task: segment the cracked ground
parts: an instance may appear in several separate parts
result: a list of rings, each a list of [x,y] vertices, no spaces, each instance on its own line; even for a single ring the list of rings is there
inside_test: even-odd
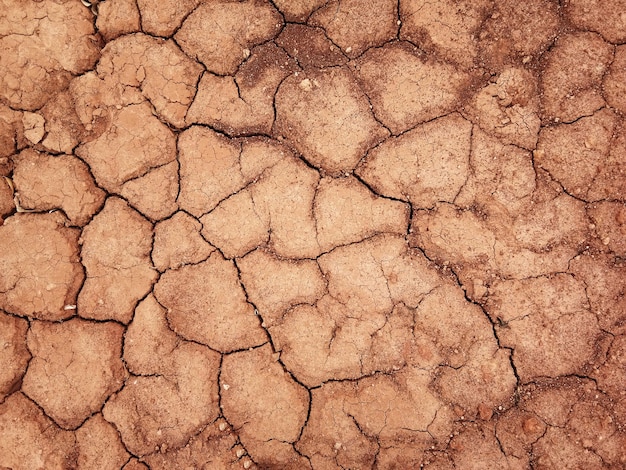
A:
[[[624,469],[626,459],[626,0],[243,0],[109,0],[84,3],[78,0],[0,0],[0,468],[7,469],[490,469]]]

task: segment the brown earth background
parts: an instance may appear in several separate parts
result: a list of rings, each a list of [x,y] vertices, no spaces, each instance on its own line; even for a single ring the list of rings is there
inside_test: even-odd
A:
[[[626,469],[626,0],[340,0],[105,0],[87,6],[78,0],[0,0],[0,468],[7,469],[522,469]]]

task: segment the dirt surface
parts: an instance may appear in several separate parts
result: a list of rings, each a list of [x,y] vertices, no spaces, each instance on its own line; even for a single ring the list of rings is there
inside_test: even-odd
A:
[[[14,469],[465,469],[626,469],[626,0],[343,0],[91,0],[0,0],[0,468]]]

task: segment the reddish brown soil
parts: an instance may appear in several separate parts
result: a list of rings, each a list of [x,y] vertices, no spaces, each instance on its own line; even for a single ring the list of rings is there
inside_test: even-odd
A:
[[[17,469],[496,469],[626,469],[626,0],[243,0],[101,0],[88,7],[78,0],[0,0],[0,468]]]

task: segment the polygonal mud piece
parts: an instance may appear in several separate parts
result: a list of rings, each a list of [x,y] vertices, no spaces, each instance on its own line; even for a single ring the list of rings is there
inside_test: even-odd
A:
[[[604,163],[598,169],[598,173],[589,192],[588,196],[589,200],[596,201],[604,199],[626,202],[626,120],[622,119],[618,124],[610,146],[609,154]]]
[[[11,168],[10,161],[7,157],[12,155],[28,144],[25,139],[22,119],[23,113],[14,110],[4,104],[0,104],[0,176],[8,176]]]
[[[301,429],[307,418],[309,395],[304,387],[296,383],[275,359],[270,344],[253,350],[230,354],[224,357],[220,378],[221,392],[221,406],[225,417],[239,433],[241,441],[253,460],[262,466],[273,466],[300,468],[305,464],[304,458],[296,453],[292,445],[298,439]]]
[[[312,401],[309,419],[297,447],[300,452],[311,458],[314,468],[371,468],[379,447],[390,447],[402,442],[413,441],[415,446],[422,446],[423,451],[435,443],[428,431],[442,405],[439,399],[429,390],[430,373],[414,368],[406,368],[391,375],[376,375],[354,382],[340,383],[329,383],[312,391]],[[421,406],[414,406],[417,400]]]
[[[0,372],[0,404],[9,395],[21,388],[22,377],[26,371],[31,355],[26,346],[26,334],[28,327],[26,320],[14,317],[6,314],[0,311],[0,364],[4,364]]]
[[[213,210],[201,218],[203,236],[222,251],[227,258],[231,258],[243,256],[258,246],[266,243],[270,236],[270,226],[265,214],[258,214],[252,194],[249,189],[244,189],[224,200]]]
[[[155,297],[167,310],[168,322],[175,331],[186,339],[204,344],[214,349],[225,352],[257,346],[267,341],[265,334],[259,323],[252,306],[246,300],[245,294],[239,282],[237,270],[232,261],[225,260],[219,252],[213,252],[207,260],[199,264],[186,266],[176,270],[169,270],[162,275],[154,290]]]
[[[436,203],[442,201],[453,202],[467,178],[468,174],[472,127],[471,123],[456,113],[422,125],[398,137],[392,137],[371,151],[358,167],[357,172],[377,193],[413,203],[416,207],[431,207]]]
[[[102,56],[97,69],[100,76],[113,78],[127,86],[139,87],[144,95],[153,105],[158,115],[177,127],[183,127],[185,123],[185,114],[196,93],[196,87],[202,67],[183,53],[173,40],[165,41],[142,34],[133,34],[118,39],[108,44],[102,51]]]
[[[345,54],[352,58],[357,57],[369,48],[379,46],[395,38],[398,30],[398,24],[397,3],[392,0],[375,1],[371,0],[350,0],[344,1],[332,0],[312,14],[308,21],[310,25],[321,26],[332,41],[341,47]]]
[[[290,307],[300,304],[314,304],[325,293],[325,282],[321,271],[315,260],[282,260],[265,251],[255,250],[237,261],[237,265],[241,273],[242,282],[245,286],[250,301],[258,308],[266,327],[272,327]]]
[[[136,458],[132,458],[123,466],[122,470],[149,470],[149,467],[144,463],[140,461]]]
[[[26,470],[46,468],[76,468],[76,460],[77,456],[74,450],[75,439],[73,433],[60,429],[31,401],[21,393],[17,392],[7,398],[5,402],[0,405],[0,451],[0,466],[16,470]]]
[[[198,123],[208,124],[214,128],[234,135],[253,134],[270,134],[274,119],[274,96],[277,88],[284,78],[297,69],[296,62],[288,56],[286,52],[271,42],[253,49],[251,54],[244,64],[240,66],[235,76],[218,76],[206,71],[198,85],[198,92],[190,108],[186,118],[187,124]]]
[[[565,6],[565,10],[568,17],[576,27],[585,30],[595,31],[599,33],[608,41],[614,43],[622,43],[626,42],[626,6],[625,0],[570,0]]]
[[[9,180],[4,178],[0,178],[0,220],[11,213],[16,210],[14,198],[14,187],[12,181]]]
[[[587,211],[595,226],[595,230],[603,246],[619,257],[626,258],[626,206],[624,203],[612,202],[600,202],[587,207]]]
[[[176,155],[176,140],[172,131],[153,114],[150,105],[144,102],[140,104],[132,105],[122,108],[114,117],[110,127],[100,136],[96,139],[81,145],[76,152],[90,167],[99,185],[111,192],[118,192],[126,181],[136,178],[145,174],[151,169],[173,161]]]
[[[305,22],[312,13],[327,3],[327,0],[275,0],[274,3],[288,22],[292,22],[301,23]]]
[[[28,140],[30,144],[34,145],[39,143],[43,137],[45,133],[44,124],[45,126],[45,118],[38,113],[27,112],[22,113],[22,122],[24,129],[24,137]]]
[[[14,158],[15,165],[13,177],[13,181],[19,198],[20,205],[25,209],[32,209],[40,211],[47,211],[58,208],[62,209],[68,217],[73,225],[84,226],[104,203],[105,193],[96,186],[87,166],[79,159],[71,155],[51,156],[28,148]]]
[[[84,139],[87,133],[80,120],[76,111],[74,102],[70,93],[64,91],[51,98],[40,111],[45,120],[45,137],[41,143],[45,148],[53,152],[71,154],[76,146]]]
[[[113,319],[126,324],[130,321],[136,304],[150,289],[158,274],[152,266],[150,259],[152,240],[152,225],[122,200],[117,198],[109,198],[101,212],[84,228],[82,238],[83,245],[81,255],[86,271],[87,277],[78,299],[78,314],[85,318],[102,319]]]
[[[237,442],[237,436],[230,428],[219,429],[225,424],[223,420],[219,420],[207,426],[201,433],[192,437],[184,447],[176,449],[164,449],[160,452],[149,455],[145,459],[152,470],[169,470],[175,468],[201,468],[230,469],[241,468],[241,462],[234,462],[239,458],[236,450]]]
[[[202,226],[198,221],[184,212],[177,212],[169,219],[159,222],[155,227],[154,243],[152,251],[152,260],[159,271],[178,268],[187,264],[194,264],[204,260],[214,251],[213,247],[203,239],[200,233]]]
[[[32,322],[26,341],[33,356],[23,382],[23,392],[41,406],[58,425],[64,428],[76,428],[92,414],[100,409],[108,397],[122,386],[126,373],[121,357],[123,327],[113,322],[95,323],[76,318],[62,323]]]
[[[4,225],[0,226],[0,239],[4,245],[0,257],[0,308],[10,313],[53,321],[71,317],[76,312],[66,306],[76,305],[76,297],[84,278],[78,252],[78,230],[64,227],[68,220],[58,212],[46,214],[16,214],[4,221]]]
[[[129,455],[122,443],[117,430],[98,413],[89,418],[76,432],[76,448],[78,455],[77,463],[79,469],[88,469],[117,470],[121,468],[129,459]]]
[[[594,196],[604,188],[598,188],[598,175],[607,163],[609,153],[613,146],[612,141],[618,123],[616,114],[607,108],[588,117],[584,117],[571,124],[563,124],[542,129],[536,151],[534,152],[535,162],[538,166],[548,171],[550,175],[562,184],[566,191],[575,196],[589,200],[597,200]]]
[[[152,220],[161,220],[171,215],[178,209],[178,205],[176,201],[179,191],[178,174],[178,164],[175,160],[162,166],[150,170],[145,174],[135,179],[132,179],[124,183],[120,191],[120,195],[128,200],[129,203],[146,217]]]
[[[557,2],[538,0],[530,0],[520,3],[514,0],[499,0],[493,3],[494,7],[491,13],[483,24],[479,36],[479,47],[481,59],[489,65],[492,70],[501,70],[509,65],[527,63],[540,57],[543,52],[550,47],[559,32],[560,24],[560,8]]]
[[[175,36],[176,41],[189,56],[196,58],[211,72],[220,75],[234,74],[237,68],[247,57],[252,47],[262,43],[276,36],[283,24],[282,17],[270,3],[263,0],[247,0],[240,2],[232,2],[224,0],[218,0],[210,3],[203,3],[194,10],[185,20],[182,26]]]
[[[375,195],[354,177],[340,179],[326,178],[321,179],[317,188],[313,210],[316,223],[318,241],[322,251],[326,252],[335,247],[360,241],[378,233],[386,233],[405,234],[408,228],[409,216],[409,206],[400,202],[387,199]]]
[[[464,101],[463,91],[469,84],[469,75],[446,63],[422,55],[423,53],[413,46],[405,42],[388,44],[383,47],[370,50],[355,62],[355,72],[365,92],[371,101],[376,117],[395,134],[399,134],[421,123],[441,116],[459,107]]]
[[[486,85],[473,98],[466,109],[470,119],[478,124],[484,131],[498,138],[505,144],[512,144],[529,149],[534,149],[536,145],[540,128],[539,107],[536,80],[533,75],[521,68],[506,68],[493,82]]]
[[[626,336],[618,336],[613,341],[607,352],[607,359],[598,369],[594,371],[592,375],[597,382],[599,388],[615,399],[618,400],[624,396],[624,389],[623,385],[626,378]]]
[[[150,375],[166,373],[172,373],[171,364],[172,352],[178,347],[181,342],[173,331],[169,329],[166,318],[166,310],[160,306],[152,294],[150,294],[138,304],[132,321],[128,326],[124,339],[124,360],[130,372],[139,375]]]
[[[603,463],[601,457],[595,453],[585,449],[577,443],[570,439],[566,430],[555,427],[549,427],[546,432],[533,447],[533,453],[538,456],[536,459],[537,468],[564,468],[568,469],[583,468],[606,468]]]
[[[402,22],[400,32],[400,39],[410,41],[426,51],[433,52],[450,61],[469,69],[473,64],[477,54],[477,37],[478,31],[491,7],[490,0],[456,2],[452,0],[433,2],[419,0],[408,2],[400,2],[400,18]]]
[[[270,227],[268,246],[279,256],[289,258],[313,258],[319,255],[321,251],[316,236],[316,228],[312,210],[316,190],[320,177],[318,172],[312,169],[299,159],[293,157],[285,158],[262,174],[257,183],[250,187],[250,191],[255,210],[260,220]]]
[[[426,294],[443,282],[440,276],[422,255],[408,250],[403,237],[387,235],[374,237],[363,242],[338,248],[320,257],[319,262],[330,293],[312,305],[297,305],[278,320],[270,318],[269,323],[277,323],[270,330],[273,341],[285,364],[298,379],[309,386],[315,386],[329,379],[354,379],[375,371],[393,371],[411,361],[413,312],[393,307],[400,303],[414,307],[418,305]]]
[[[546,55],[546,62],[544,70],[540,77],[540,84],[543,113],[543,119],[567,122],[572,122],[583,116],[589,116],[606,104],[601,93],[601,86],[602,80],[613,58],[613,47],[603,41],[599,35],[589,32],[583,32],[560,36],[554,46]]]
[[[78,75],[92,68],[99,56],[99,46],[94,30],[91,13],[80,3],[68,0],[63,1],[23,2],[19,0],[3,0],[0,15],[0,50],[5,51],[0,58],[0,95],[13,108],[32,110],[42,107],[50,96],[66,87],[73,75]]]
[[[503,453],[499,443],[491,427],[486,426],[482,428],[470,425],[451,440],[449,446],[452,461],[454,462],[454,468],[459,468],[475,470],[481,469],[490,470],[495,470],[505,468],[513,468],[506,455]]]
[[[469,163],[469,176],[454,201],[456,205],[468,209],[472,207],[482,207],[485,214],[505,213],[515,217],[527,211],[534,191],[536,187],[536,176],[531,153],[513,145],[503,145],[499,140],[474,127],[472,134],[472,148]]]
[[[216,419],[218,415],[218,387],[217,383],[220,355],[199,344],[184,343],[165,358],[168,363],[166,375],[131,376],[123,389],[111,397],[104,407],[102,412],[105,419],[113,423],[120,433],[126,448],[134,454],[140,456],[151,454],[156,451],[182,447],[207,424]]]
[[[583,284],[575,280],[571,275],[559,274],[552,278],[543,277],[516,281],[496,281],[490,286],[487,302],[487,309],[496,326],[496,330],[502,346],[509,347],[513,350],[513,360],[520,378],[524,381],[529,381],[542,376],[554,376],[583,373],[584,368],[594,357],[596,343],[601,333],[596,316],[590,310]]]
[[[525,467],[529,467],[529,455],[532,448],[532,444],[538,440],[545,432],[547,428],[546,424],[534,414],[517,408],[513,408],[508,410],[500,416],[496,424],[495,433],[502,446],[503,451],[507,456],[518,459],[523,463]]]
[[[167,0],[163,1],[145,0],[137,0],[137,5],[141,15],[141,28],[145,33],[156,36],[168,37],[175,33],[180,26],[182,22],[197,6],[201,0]]]
[[[618,259],[611,255],[595,256],[578,256],[571,261],[571,272],[585,284],[585,288],[592,310],[597,316],[601,328],[615,335],[626,335],[626,264]]]
[[[331,42],[323,29],[299,24],[287,24],[281,33],[275,41],[277,45],[284,49],[291,57],[295,59],[300,66],[305,68],[312,67],[317,67],[319,68],[344,65],[348,59],[342,54],[340,49]]]
[[[616,46],[614,59],[604,77],[603,83],[603,87],[604,96],[608,104],[626,114],[626,45]]]
[[[247,183],[242,174],[240,161],[241,145],[207,128],[197,126],[193,126],[181,133],[178,141],[180,168],[180,190],[178,201],[180,208],[189,212],[194,216],[199,217],[213,209],[222,200],[241,189]]]
[[[136,32],[141,30],[141,20],[136,0],[109,0],[98,4],[98,14],[96,20],[96,25],[98,30],[105,40],[108,42],[120,36],[130,33]],[[145,16],[143,20],[145,23]]]
[[[275,131],[286,137],[303,156],[306,160],[332,174],[351,171],[368,150],[385,138],[389,133],[373,117],[368,101],[348,70],[344,68],[333,68],[324,71],[310,70],[304,74],[292,75],[281,84],[276,95],[276,118]]]
[[[475,416],[480,406],[494,408],[512,397],[517,382],[509,360],[509,352],[499,348],[491,324],[480,308],[466,301],[462,291],[456,286],[446,285],[434,290],[426,296],[416,309],[413,333],[422,356],[414,359],[417,365],[423,367],[438,367],[437,376],[433,383],[440,397],[447,402],[461,407],[465,416]]]

